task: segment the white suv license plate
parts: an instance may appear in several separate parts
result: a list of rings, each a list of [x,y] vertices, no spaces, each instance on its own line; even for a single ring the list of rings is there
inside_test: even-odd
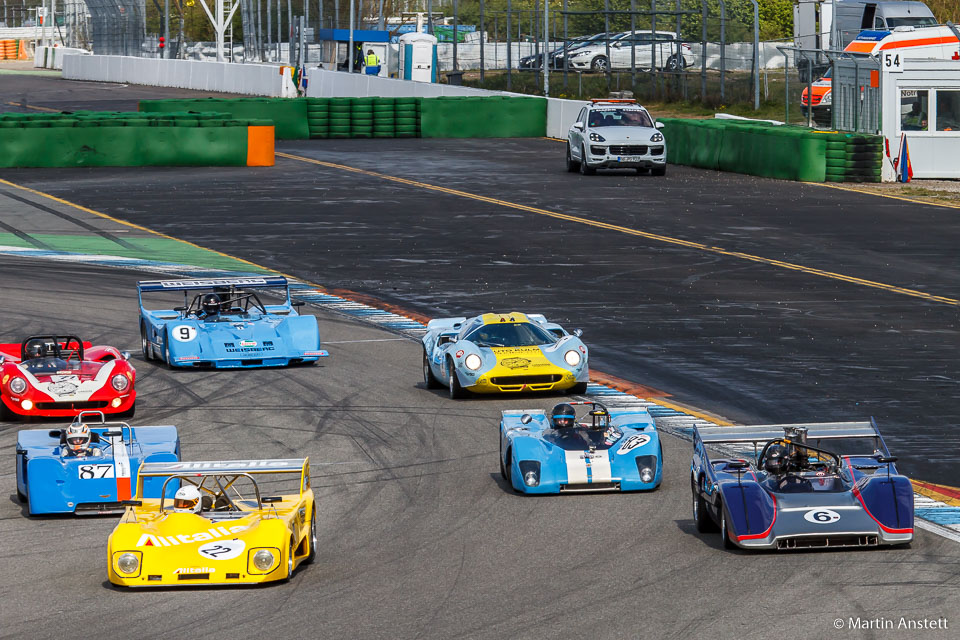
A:
[[[642,158],[639,156],[619,156],[617,160],[622,163],[627,163],[640,162]]]

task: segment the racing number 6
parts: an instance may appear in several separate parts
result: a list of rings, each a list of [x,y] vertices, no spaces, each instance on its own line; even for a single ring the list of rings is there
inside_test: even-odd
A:
[[[829,522],[832,518],[831,514],[819,511],[814,513],[812,517],[819,522]]]

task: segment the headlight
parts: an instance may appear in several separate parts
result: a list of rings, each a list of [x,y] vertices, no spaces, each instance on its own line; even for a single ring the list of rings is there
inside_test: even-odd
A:
[[[482,359],[476,354],[469,354],[465,359],[464,363],[467,368],[474,371],[478,370],[482,365]]]
[[[584,57],[590,55],[590,53],[586,51],[582,52],[573,53],[570,57],[573,58],[577,58]]]
[[[594,132],[590,132],[589,137],[590,141],[597,142],[604,142],[605,140],[606,139],[599,134]]]
[[[645,483],[649,483],[653,480],[654,476],[653,472],[650,468],[644,467],[640,472],[640,477],[641,481]]]
[[[581,361],[581,357],[579,352],[575,350],[568,350],[564,355],[564,359],[567,364],[571,366],[577,366]]]
[[[832,91],[827,91],[823,96],[820,102],[820,105],[832,105]]]
[[[651,136],[650,141],[653,142],[661,142],[665,139],[664,138],[662,134],[663,133],[657,132]]]
[[[518,462],[525,486],[534,487],[539,485],[540,463],[536,461],[525,460]]]
[[[117,565],[118,569],[123,573],[128,574],[132,574],[136,572],[139,566],[139,558],[134,553],[124,553],[118,558]]]
[[[111,378],[111,383],[115,390],[123,392],[129,385],[129,381],[127,377],[123,374],[116,374]]]
[[[655,478],[656,471],[658,464],[658,460],[656,455],[642,455],[636,457],[636,463],[640,479],[644,483],[651,483]]]
[[[24,378],[18,377],[14,377],[9,381],[8,386],[11,392],[18,395],[26,391],[27,387],[27,383]]]
[[[265,549],[261,549],[254,554],[253,559],[253,563],[256,568],[261,571],[267,571],[274,563],[274,554],[270,551]]]

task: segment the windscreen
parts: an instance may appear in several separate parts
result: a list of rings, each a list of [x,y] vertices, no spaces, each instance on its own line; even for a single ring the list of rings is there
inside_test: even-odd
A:
[[[589,116],[589,127],[593,128],[604,127],[624,126],[629,127],[654,127],[647,113],[639,109],[615,108],[610,108],[606,109],[592,109]]]
[[[888,28],[893,28],[903,26],[936,26],[937,22],[934,18],[926,16],[928,17],[886,17],[886,23]]]
[[[483,325],[470,334],[465,338],[482,347],[513,347],[536,346],[556,343],[556,338],[548,331],[532,323],[497,323]]]

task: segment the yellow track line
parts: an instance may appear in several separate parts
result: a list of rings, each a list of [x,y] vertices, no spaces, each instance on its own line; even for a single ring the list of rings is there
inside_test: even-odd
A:
[[[41,111],[50,112],[61,113],[63,110],[58,109],[36,106],[30,105],[14,102],[8,102],[5,104],[22,108],[32,109]]]
[[[546,216],[553,218],[577,223],[705,252],[772,266],[820,277],[886,291],[952,306],[960,306],[960,300],[931,294],[921,291],[855,277],[843,274],[727,249],[603,222],[480,195],[339,164],[309,158],[277,151],[277,156],[289,159],[364,175],[419,188]]]
[[[838,184],[829,183],[803,182],[805,184],[861,194],[898,200],[923,205],[960,209],[960,203],[940,202],[924,200],[891,194],[886,194],[855,187]],[[560,142],[566,142],[566,139],[554,138],[546,135],[544,139]]]
[[[861,194],[887,198],[917,204],[939,207],[943,207],[955,209],[960,209],[960,203],[944,202],[935,202],[891,194],[878,193],[865,189],[835,184],[810,182],[806,184]]]

